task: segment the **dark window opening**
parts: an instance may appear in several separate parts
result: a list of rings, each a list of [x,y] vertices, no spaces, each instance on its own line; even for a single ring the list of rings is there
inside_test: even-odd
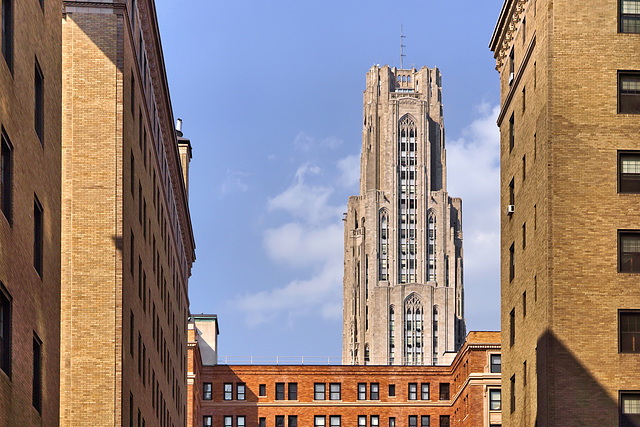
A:
[[[297,383],[289,383],[288,386],[288,400],[296,400],[298,399],[297,392]]]
[[[12,193],[12,147],[9,139],[2,128],[1,138],[0,180],[0,209],[9,223],[11,224],[12,219],[11,215]]]
[[[618,112],[624,114],[640,114],[640,72],[618,72],[618,79],[619,83],[618,92]]]
[[[12,300],[10,295],[0,282],[0,369],[5,372],[11,378],[11,339],[12,307]]]
[[[620,15],[619,19],[620,25],[619,31],[623,33],[640,33],[640,0],[620,0],[619,6],[620,8]]]
[[[33,360],[32,393],[32,402],[35,409],[41,414],[41,402],[42,398],[41,381],[42,371],[41,360],[42,354],[41,356],[42,341],[34,333],[33,342]]]
[[[41,143],[44,143],[44,78],[40,67],[36,58],[35,65],[35,76],[34,80],[35,92],[34,124],[36,133]]]
[[[640,152],[619,152],[618,159],[618,188],[620,193],[640,193]]]
[[[640,311],[633,311],[621,310],[619,313],[619,351],[622,353],[640,353]]]
[[[34,267],[41,278],[43,274],[43,209],[36,196],[34,199]]]
[[[283,383],[276,383],[275,387],[276,391],[276,395],[275,399],[278,400],[284,400],[285,398],[285,384]]]
[[[450,398],[450,387],[449,383],[440,383],[440,397],[439,395],[440,400],[449,400]]]
[[[640,232],[631,231],[629,232],[619,232],[619,266],[620,272],[640,272]]]
[[[13,6],[12,8],[13,0],[2,0],[2,26],[1,33],[2,53],[6,63],[10,71],[13,72]]]

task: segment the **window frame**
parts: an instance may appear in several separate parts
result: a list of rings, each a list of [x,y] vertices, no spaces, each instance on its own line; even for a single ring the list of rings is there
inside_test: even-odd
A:
[[[34,233],[33,238],[34,242],[33,263],[34,268],[42,280],[43,275],[44,255],[44,209],[37,196],[34,193]]]
[[[329,400],[336,401],[337,399],[337,401],[341,400],[341,383],[330,383],[329,386]],[[334,387],[338,388],[336,389],[338,390],[334,390]]]
[[[357,386],[357,400],[367,400],[367,383],[358,383]]]
[[[430,427],[430,415],[422,415],[420,418],[420,426],[423,427]]]
[[[266,388],[266,384],[259,384],[259,397],[264,397],[267,395]]]
[[[618,33],[625,34],[640,34],[640,14],[623,14],[623,0],[618,0]],[[625,15],[634,15],[636,18],[630,18],[639,21],[638,28],[639,28],[639,32],[629,31],[624,31]]]
[[[233,427],[233,416],[226,415],[224,416],[223,417],[223,427]]]
[[[501,373],[501,353],[494,353],[490,354],[490,361],[489,359],[490,367],[490,373]],[[499,359],[499,363],[494,363],[494,358],[498,358]],[[494,370],[494,366],[498,366],[497,370]]]
[[[4,372],[11,380],[12,356],[12,296],[0,281],[0,371]]]
[[[13,173],[13,146],[3,126],[0,131],[1,156],[0,165],[0,210],[4,215],[10,225],[12,224],[12,207]]]
[[[0,21],[0,45],[1,43],[0,51],[11,74],[13,75],[14,68],[13,65],[14,38],[13,23],[14,19],[13,6],[13,0],[4,0],[1,2]],[[8,19],[5,20],[6,16]]]
[[[389,397],[396,397],[396,389],[395,384],[389,384],[388,387],[388,393]]]
[[[638,324],[638,331],[632,332],[631,331],[623,332],[622,321],[623,314],[624,315],[634,314],[640,317],[640,310],[624,309],[618,309],[618,352],[621,354],[635,354],[640,353],[640,324]],[[635,338],[638,338],[637,351],[623,349],[623,333],[630,334],[634,335],[633,339],[635,344]]]
[[[326,416],[322,415],[323,416],[318,415],[315,415],[314,418],[314,427],[326,427]]]
[[[276,415],[275,418],[275,427],[285,427],[285,416],[283,415]],[[281,422],[281,424],[278,423]]]
[[[289,415],[287,418],[287,426],[290,427],[298,427],[297,416],[298,415]]]
[[[408,386],[408,400],[417,400],[417,383],[409,383]]]
[[[236,417],[236,426],[239,427],[246,427],[246,417],[243,415],[239,415],[237,416]],[[242,420],[242,424],[241,422]]]
[[[623,92],[622,85],[624,77],[633,78],[640,80],[640,70],[618,70],[617,75],[617,114],[628,114],[633,115],[640,114],[640,88],[637,94],[626,94],[627,96],[637,98],[638,103],[638,107],[636,111],[633,111],[633,107],[626,106],[623,112],[623,106],[622,97],[626,95]]]
[[[287,384],[287,399],[293,401],[297,401],[298,399],[298,383],[294,382],[292,382]]]
[[[341,416],[339,415],[330,415],[329,418],[329,427],[341,427]],[[337,423],[334,422],[337,420]]]
[[[379,391],[379,383],[370,383],[370,400],[380,400]],[[374,390],[375,387],[375,392]]]
[[[635,235],[640,238],[640,230],[618,230],[618,273],[633,274],[640,273],[640,252],[628,252],[628,254],[637,254],[638,261],[638,265],[637,270],[632,269],[628,270],[623,268],[623,259],[624,253],[622,249],[623,243],[623,237]]]
[[[430,400],[430,383],[421,383],[421,400]],[[425,385],[426,387],[426,391],[425,390]],[[425,398],[425,393],[426,393],[426,397]]]
[[[233,400],[233,383],[223,383],[223,399],[224,401],[228,401]]]
[[[285,400],[285,383],[283,382],[278,382],[280,383],[275,383],[275,400]]]
[[[32,387],[32,406],[41,414],[42,412],[42,345],[42,341],[34,331],[33,336],[33,354]]]
[[[203,382],[203,400],[212,400],[212,383]]]
[[[489,411],[501,411],[502,407],[501,390],[500,388],[489,388]],[[493,404],[497,401],[493,398],[493,393],[494,393],[497,392],[499,397],[499,399],[497,402],[497,408],[493,408]]]
[[[39,139],[40,145],[44,145],[45,140],[44,136],[45,126],[45,78],[36,56],[35,60],[34,73],[34,129]]]
[[[326,383],[314,383],[314,400],[326,400]],[[322,390],[319,389],[321,388]]]
[[[210,415],[204,415],[203,418],[203,427],[212,427],[212,416]]]
[[[623,412],[624,408],[624,398],[628,396],[635,396],[640,400],[640,390],[620,390],[618,393],[618,400],[619,422],[620,427],[629,427],[636,425],[633,421],[635,420],[626,420],[625,413]],[[638,418],[640,419],[640,415]]]
[[[418,427],[418,416],[416,415],[409,415],[408,418],[408,426],[411,427]]]
[[[450,400],[450,383],[439,383],[439,400],[441,401],[445,400],[446,401]]]
[[[242,401],[246,400],[246,384],[244,383],[236,383],[236,400]]]
[[[631,173],[623,174],[623,157],[637,157],[640,162],[640,151],[634,150],[618,150],[617,155],[617,162],[618,194],[640,194],[640,173],[636,174]],[[623,189],[623,182],[626,182],[622,177],[626,175],[637,175],[638,189],[636,190]]]
[[[440,415],[439,418],[439,426],[442,427],[450,427],[451,424],[450,419],[450,415]]]

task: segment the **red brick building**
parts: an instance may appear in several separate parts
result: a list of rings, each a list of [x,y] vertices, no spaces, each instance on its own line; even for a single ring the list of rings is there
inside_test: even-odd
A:
[[[471,332],[450,366],[418,366],[274,365],[202,365],[200,350],[209,345],[206,334],[201,334],[199,325],[189,335],[189,398],[194,401],[189,419],[189,427],[206,426],[239,427],[249,426],[276,427],[316,426],[321,427],[356,426],[378,427],[501,426],[500,361],[499,332]]]

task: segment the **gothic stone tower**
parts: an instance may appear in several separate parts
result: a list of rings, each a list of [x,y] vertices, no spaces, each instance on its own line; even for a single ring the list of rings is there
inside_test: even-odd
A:
[[[461,199],[449,197],[446,188],[446,168],[440,70],[427,68],[403,70],[375,66],[369,70],[364,98],[364,120],[361,162],[360,195],[350,197],[345,222],[345,249],[343,311],[343,363],[351,364],[402,365],[421,365],[444,364],[451,358],[446,355],[459,349],[465,337],[465,326],[463,313]]]

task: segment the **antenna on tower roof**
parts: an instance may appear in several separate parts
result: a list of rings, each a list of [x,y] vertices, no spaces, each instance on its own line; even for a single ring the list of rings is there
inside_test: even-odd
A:
[[[403,50],[406,45],[404,45],[404,39],[407,37],[403,35],[403,27],[401,24],[401,65],[400,69],[404,69],[403,64],[403,60],[406,55],[405,55]]]

